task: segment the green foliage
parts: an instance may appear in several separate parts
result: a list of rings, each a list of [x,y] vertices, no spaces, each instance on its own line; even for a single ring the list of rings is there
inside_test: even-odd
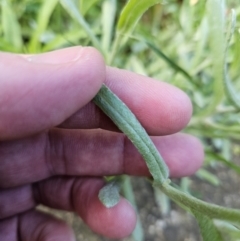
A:
[[[6,0],[2,0],[1,2],[2,26],[3,38],[5,41],[6,45],[12,46],[13,48],[12,50],[15,52],[21,51],[22,47],[22,43],[21,28],[19,22],[17,21],[17,17],[14,13],[13,9],[12,8],[11,2],[10,2]]]
[[[203,240],[204,241],[224,241],[220,233],[215,226],[213,222],[208,216],[204,215],[203,215],[199,212],[193,212],[198,222],[201,232]]]
[[[132,0],[126,1],[106,0],[102,1],[92,0],[54,0],[50,1],[8,0],[1,0],[0,51],[34,53],[43,52],[75,45],[93,45],[103,53],[107,63],[169,82],[187,92],[191,99],[194,107],[193,118],[185,131],[201,138],[206,147],[206,164],[219,162],[240,174],[240,167],[229,160],[225,156],[226,149],[225,140],[240,140],[240,124],[239,103],[237,94],[240,89],[239,63],[240,59],[240,37],[238,32],[240,17],[240,8],[236,0],[228,0],[225,5],[225,0],[185,0],[181,1],[173,0]],[[215,205],[209,205],[180,192],[168,185],[161,186],[167,176],[167,170],[162,166],[161,157],[159,163],[153,163],[148,166],[156,171],[153,176],[159,181],[161,190],[185,209],[193,213],[198,221],[204,241],[220,240],[238,240],[240,231],[236,222],[240,220],[238,210],[222,209]],[[200,170],[197,175],[215,185],[220,185],[218,178],[204,170]],[[136,240],[142,240],[143,235],[140,223],[135,234]],[[221,144],[218,153],[214,152],[217,139]],[[219,224],[215,219],[226,220]],[[139,127],[133,138],[138,135]],[[212,145],[207,144],[210,138]],[[230,22],[228,28],[225,22]],[[147,148],[152,148],[148,142]],[[231,8],[235,9],[231,15]],[[135,124],[130,128],[134,129]],[[137,144],[141,143],[141,139]]]

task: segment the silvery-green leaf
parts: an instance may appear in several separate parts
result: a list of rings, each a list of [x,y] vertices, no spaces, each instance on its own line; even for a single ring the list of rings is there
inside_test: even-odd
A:
[[[120,188],[118,183],[114,181],[108,183],[101,189],[100,189],[98,197],[99,197],[99,199],[102,203],[102,204],[108,208],[110,208],[118,204],[118,203],[120,199],[119,190]]]

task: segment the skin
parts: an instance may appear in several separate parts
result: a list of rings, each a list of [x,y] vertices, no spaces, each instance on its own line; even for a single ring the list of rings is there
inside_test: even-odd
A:
[[[119,239],[129,235],[133,231],[136,221],[136,216],[133,208],[123,197],[114,208],[106,209],[98,199],[98,191],[104,184],[102,176],[124,174],[140,176],[150,176],[143,160],[131,143],[114,125],[91,101],[98,91],[103,83],[109,86],[129,107],[135,114],[149,134],[168,165],[172,177],[179,177],[191,175],[201,166],[203,159],[203,149],[201,144],[195,137],[178,132],[187,125],[191,117],[192,111],[192,105],[187,95],[180,90],[166,83],[123,70],[106,66],[102,57],[97,50],[90,48],[75,47],[44,54],[31,56],[0,53],[0,158],[0,240],[9,241],[52,241],[75,240],[73,232],[64,222],[35,209],[39,203],[53,208],[75,212],[86,222],[93,231],[106,237]]]

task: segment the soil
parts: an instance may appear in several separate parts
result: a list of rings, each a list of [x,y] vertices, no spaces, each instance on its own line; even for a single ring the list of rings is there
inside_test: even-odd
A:
[[[168,214],[163,215],[161,211],[161,207],[158,206],[154,197],[154,192],[150,183],[143,178],[132,178],[132,181],[139,213],[140,219],[142,223],[145,235],[144,241],[202,241],[196,221],[193,217],[171,202],[171,207]],[[240,175],[236,174],[237,173],[219,164],[208,169],[210,172],[216,174],[220,181],[220,186],[215,186],[194,176],[195,177],[190,178],[190,183],[189,188],[194,195],[206,201],[228,207],[236,208],[240,208],[239,188],[240,182]],[[50,211],[67,221],[73,228],[78,241],[116,241],[102,237],[93,233],[76,215],[70,213],[57,211]],[[235,157],[233,161],[236,164],[240,165],[240,157]],[[130,237],[120,240],[119,241],[135,241]],[[174,180],[178,182],[180,180]]]

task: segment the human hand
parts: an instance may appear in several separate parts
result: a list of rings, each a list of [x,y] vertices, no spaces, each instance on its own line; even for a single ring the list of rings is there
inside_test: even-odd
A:
[[[100,54],[93,48],[75,47],[49,53],[33,56],[27,56],[4,53],[0,53],[0,114],[1,118],[0,125],[0,240],[9,241],[16,241],[75,240],[72,230],[64,222],[34,209],[39,203],[52,208],[76,212],[96,233],[112,238],[121,238],[130,234],[134,228],[136,221],[135,211],[129,203],[123,197],[118,204],[112,208],[108,209],[102,205],[98,198],[98,191],[103,187],[104,183],[102,176],[125,174],[143,176],[150,175],[143,160],[133,145],[95,105],[89,101],[97,94],[103,82],[127,104],[151,136],[156,146],[161,153],[169,168],[171,177],[179,177],[193,174],[201,165],[203,158],[203,148],[197,139],[189,135],[177,133],[187,124],[191,116],[192,108],[189,98],[181,91],[171,85],[126,71],[105,66],[104,62]]]

